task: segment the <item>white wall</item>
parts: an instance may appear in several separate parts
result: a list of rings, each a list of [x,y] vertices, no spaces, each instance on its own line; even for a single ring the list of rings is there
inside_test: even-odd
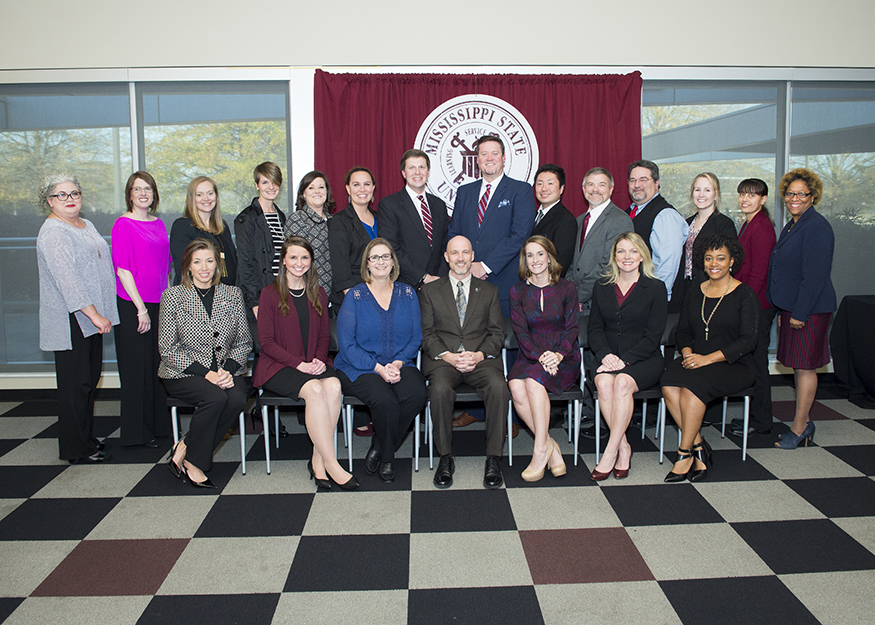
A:
[[[480,65],[812,67],[857,68],[875,67],[875,39],[870,32],[875,19],[874,0],[738,0],[706,3],[696,0],[629,0],[615,3],[578,0],[481,2],[453,0],[434,2],[394,0],[331,0],[319,2],[212,0],[154,0],[147,4],[113,0],[0,0],[0,69],[277,66]]]

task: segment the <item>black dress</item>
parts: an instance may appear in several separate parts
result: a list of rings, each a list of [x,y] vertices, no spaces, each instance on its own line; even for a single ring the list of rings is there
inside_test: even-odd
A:
[[[724,297],[715,311],[719,298],[707,297],[704,307],[704,318],[708,319],[713,310],[706,341],[702,309],[704,295],[699,287],[691,288],[686,294],[676,335],[677,351],[681,352],[685,347],[689,347],[697,354],[705,355],[720,350],[727,360],[695,369],[684,369],[681,356],[669,364],[661,380],[661,385],[687,388],[706,404],[716,398],[725,396],[751,386],[755,377],[752,350],[756,344],[759,314],[759,301],[755,292],[748,286],[742,283]]]

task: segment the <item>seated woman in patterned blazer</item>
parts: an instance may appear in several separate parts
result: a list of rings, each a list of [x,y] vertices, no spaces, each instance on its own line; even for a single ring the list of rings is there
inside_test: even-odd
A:
[[[217,260],[219,256],[215,243],[204,239],[195,239],[187,246],[183,255],[181,284],[168,289],[162,294],[159,319],[159,348],[161,359],[158,374],[170,395],[196,406],[188,432],[173,449],[169,467],[174,476],[188,479],[194,487],[217,488],[203,473],[211,469],[213,452],[245,405],[250,385],[244,375],[252,344],[241,291],[236,287],[221,283]]]

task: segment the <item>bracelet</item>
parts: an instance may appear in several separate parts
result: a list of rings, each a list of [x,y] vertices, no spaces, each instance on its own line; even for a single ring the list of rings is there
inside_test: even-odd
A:
[[[149,315],[148,310],[145,311],[136,315],[139,317],[146,315]]]

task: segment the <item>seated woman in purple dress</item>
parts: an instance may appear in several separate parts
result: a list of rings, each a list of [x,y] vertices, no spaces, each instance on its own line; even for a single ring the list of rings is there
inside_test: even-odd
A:
[[[574,384],[580,373],[580,349],[578,339],[578,303],[575,285],[560,277],[562,268],[557,261],[555,247],[549,239],[540,235],[528,238],[520,253],[519,274],[522,281],[512,287],[510,293],[511,318],[519,346],[518,356],[508,375],[510,389],[516,411],[535,436],[533,457],[528,467],[522,473],[523,480],[533,482],[542,478],[548,467],[555,478],[566,474],[566,467],[557,443],[549,437],[550,403],[547,392],[561,393]]]

